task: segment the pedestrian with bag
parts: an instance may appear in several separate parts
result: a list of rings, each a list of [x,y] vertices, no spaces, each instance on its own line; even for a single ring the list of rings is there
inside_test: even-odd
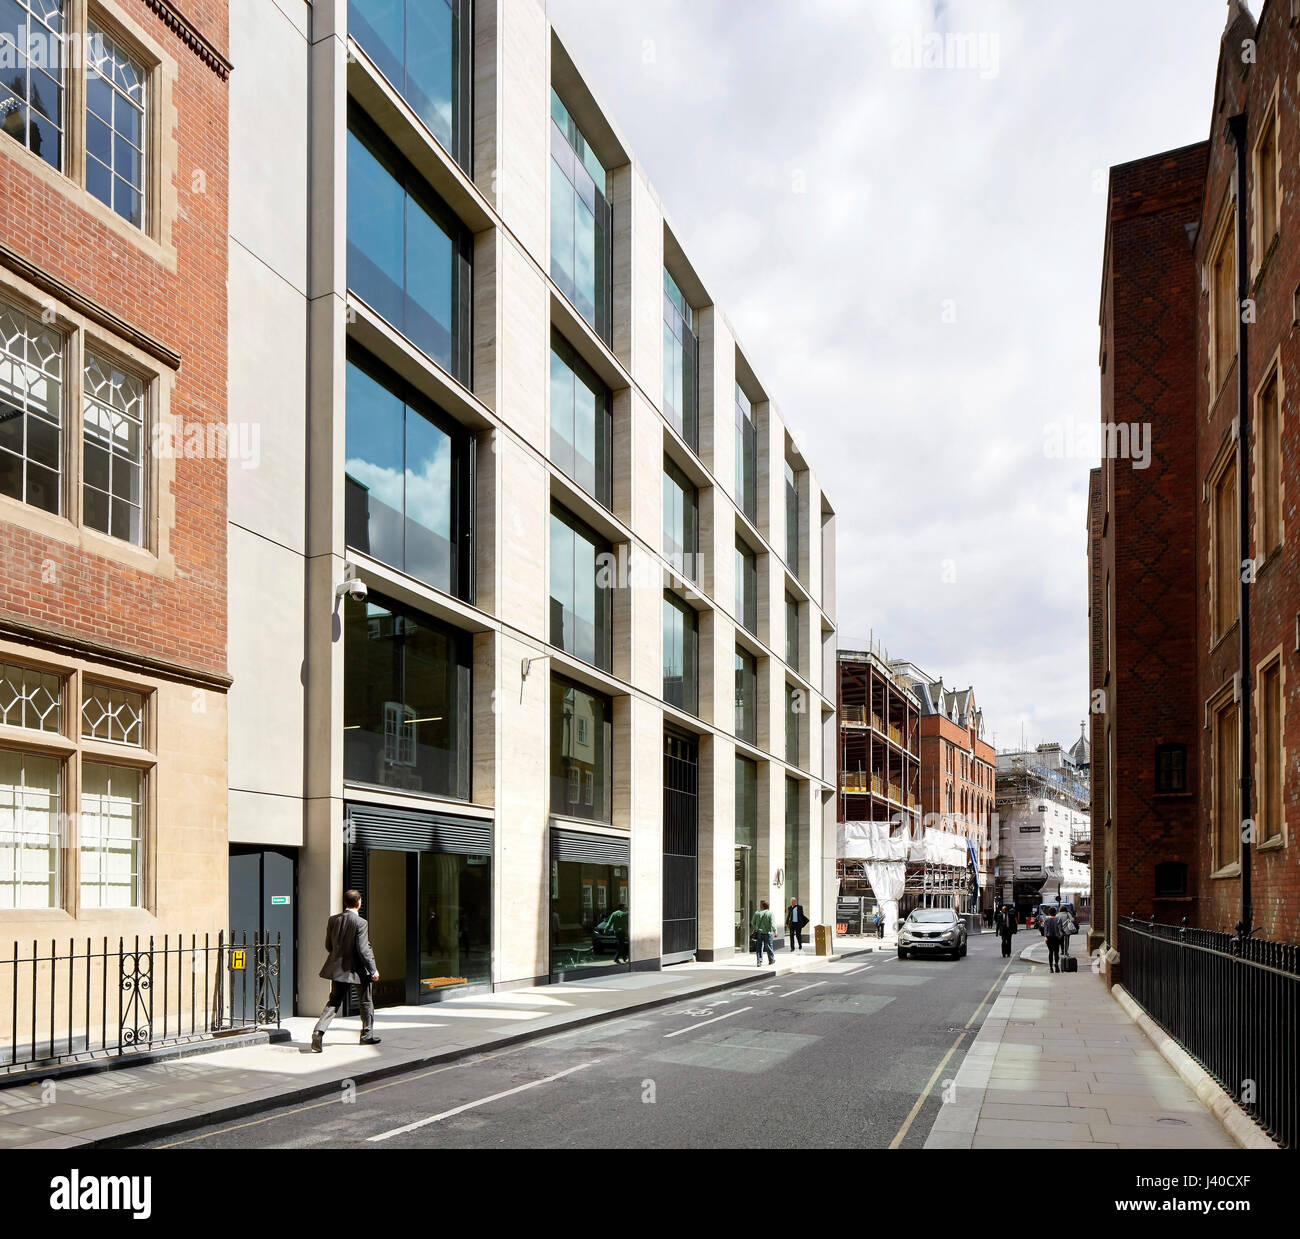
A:
[[[360,1044],[379,1044],[382,1039],[373,1035],[374,1005],[371,991],[373,982],[379,980],[379,972],[368,938],[368,924],[360,915],[362,898],[358,890],[347,890],[343,897],[343,911],[330,917],[327,928],[326,947],[328,956],[318,975],[332,982],[329,999],[312,1033],[311,1048],[314,1053],[323,1053],[323,1036],[329,1025],[341,1009],[349,986],[356,985],[359,991],[359,1002],[362,1025]]]
[[[1067,958],[1070,954],[1070,937],[1077,932],[1078,927],[1068,907],[1063,907],[1058,914],[1062,939],[1062,954]]]
[[[1049,970],[1053,973],[1060,973],[1060,953],[1062,942],[1061,922],[1054,909],[1042,909],[1046,914],[1041,925],[1042,933],[1047,946],[1048,954]]]
[[[755,950],[758,966],[762,966],[762,957],[765,949],[771,966],[775,963],[773,942],[774,936],[774,920],[767,900],[761,900],[759,909],[753,915],[751,922],[751,948]]]
[[[803,907],[798,901],[796,897],[792,895],[786,918],[786,927],[790,941],[790,950],[794,951],[797,945],[798,950],[802,951],[803,947],[802,936],[802,930],[808,923],[809,918],[805,914]]]

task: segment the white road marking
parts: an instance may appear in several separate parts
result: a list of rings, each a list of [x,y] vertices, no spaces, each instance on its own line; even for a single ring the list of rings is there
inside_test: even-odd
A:
[[[377,1142],[418,1129],[492,1102],[554,1081],[596,1064],[592,1061],[575,1066],[538,1080],[503,1091],[477,1101],[467,1103],[436,1115],[384,1132],[368,1137],[368,1142]]]
[[[826,984],[826,981],[819,981],[787,992],[781,996],[789,997],[815,987]]]
[[[672,1038],[687,1032],[691,1032],[703,1026],[744,1012],[753,1008],[751,1007],[746,1007],[728,1012],[685,1028],[680,1029],[668,1034],[665,1034],[665,1038]]]
[[[847,977],[854,976],[871,969],[876,965],[872,964],[852,970],[852,971],[842,974]]]

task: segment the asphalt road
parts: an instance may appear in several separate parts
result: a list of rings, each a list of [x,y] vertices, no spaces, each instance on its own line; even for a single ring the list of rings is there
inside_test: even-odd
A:
[[[1012,960],[1003,960],[995,934],[972,936],[966,959],[899,961],[894,954],[859,955],[814,971],[775,978],[756,968],[752,985],[614,1020],[365,1086],[352,1096],[315,1101],[137,1146],[167,1148],[570,1148],[921,1147],[939,1109],[944,1081],[954,1076],[1008,971],[1028,968],[1016,956],[1027,939],[1018,936]]]

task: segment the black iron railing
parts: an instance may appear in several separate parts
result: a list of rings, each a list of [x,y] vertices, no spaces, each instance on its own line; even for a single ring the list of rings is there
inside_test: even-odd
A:
[[[7,958],[0,958],[0,1077],[65,1064],[126,1055],[207,1038],[224,1033],[280,1023],[279,967],[280,937],[222,933],[129,938],[70,941],[64,951],[56,941],[32,943],[30,950],[16,942]]]
[[[1300,1103],[1300,947],[1207,930],[1159,924],[1134,917],[1119,919],[1121,981],[1136,1002],[1224,1087],[1242,1109],[1280,1144],[1297,1147]]]

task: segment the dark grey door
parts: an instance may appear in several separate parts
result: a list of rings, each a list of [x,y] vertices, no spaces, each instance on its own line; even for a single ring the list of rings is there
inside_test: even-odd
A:
[[[229,886],[230,932],[236,944],[244,934],[250,940],[258,934],[274,942],[278,932],[280,944],[278,974],[281,1016],[295,1014],[296,982],[295,920],[297,899],[296,880],[297,850],[234,846],[229,861]],[[249,1019],[254,1017],[255,985],[251,970],[245,983],[233,987],[234,1014]],[[319,937],[323,943],[323,925]]]
[[[686,959],[697,950],[698,887],[698,747],[693,739],[669,731],[665,736],[663,794],[663,851],[662,958]]]

